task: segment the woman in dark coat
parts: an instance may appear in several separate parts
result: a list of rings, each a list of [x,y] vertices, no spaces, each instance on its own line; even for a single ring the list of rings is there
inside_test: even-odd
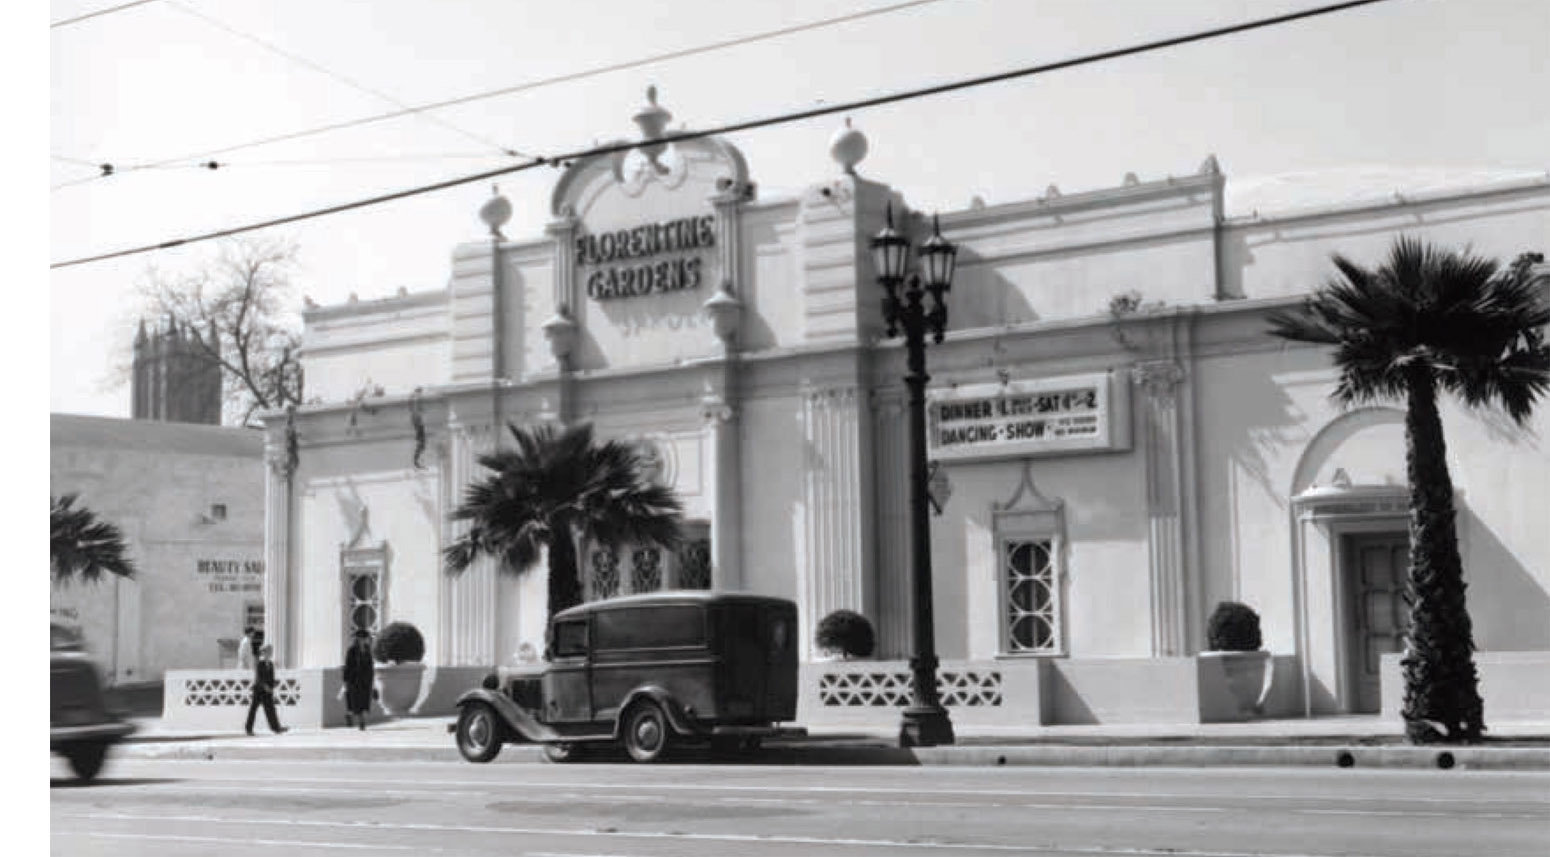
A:
[[[364,630],[357,630],[354,634],[353,645],[347,650],[343,671],[344,690],[347,710],[346,724],[355,723],[360,729],[365,730],[367,712],[370,706],[374,680],[374,666],[370,645],[370,634]]]

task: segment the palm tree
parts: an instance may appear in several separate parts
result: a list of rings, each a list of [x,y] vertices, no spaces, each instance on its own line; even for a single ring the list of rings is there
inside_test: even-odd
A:
[[[1526,253],[1504,272],[1494,261],[1400,237],[1381,266],[1370,271],[1337,254],[1332,259],[1340,275],[1312,294],[1301,309],[1270,314],[1270,333],[1289,340],[1330,345],[1340,377],[1332,398],[1344,405],[1402,398],[1406,404],[1406,461],[1409,490],[1410,562],[1406,593],[1412,619],[1402,663],[1406,685],[1402,713],[1409,742],[1475,743],[1481,739],[1484,726],[1455,520],[1453,493],[1437,399],[1439,390],[1452,393],[1471,408],[1499,404],[1519,426],[1527,421],[1537,399],[1550,389],[1550,348],[1545,347],[1543,327],[1550,322],[1550,306],[1530,269],[1541,257]]]
[[[615,440],[596,444],[590,424],[561,429],[546,424],[531,429],[508,425],[516,446],[480,456],[477,461],[492,473],[468,486],[464,501],[452,514],[453,519],[473,522],[469,530],[443,551],[448,573],[461,573],[481,554],[497,558],[505,569],[520,573],[538,563],[540,547],[548,547],[548,608],[550,616],[583,600],[576,545],[582,539],[607,545],[650,544],[671,550],[678,545],[681,504],[673,490],[646,479],[639,456],[628,446]]]
[[[77,494],[51,498],[51,571],[54,584],[66,584],[77,578],[89,582],[97,582],[105,572],[132,579],[136,572],[135,563],[127,556],[128,549],[122,532],[116,525],[102,520],[88,508],[74,506]]]

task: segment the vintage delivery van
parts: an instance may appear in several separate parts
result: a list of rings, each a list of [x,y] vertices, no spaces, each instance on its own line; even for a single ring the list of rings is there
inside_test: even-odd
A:
[[[705,745],[721,751],[756,749],[763,738],[778,734],[799,734],[803,730],[778,725],[796,718],[798,675],[796,605],[789,600],[749,594],[685,590],[624,597],[581,605],[556,614],[549,625],[545,667],[510,678],[504,686],[469,691],[458,700],[457,744],[462,755],[474,763],[491,761],[506,742],[541,742],[552,761],[570,761],[589,748],[620,744],[638,762],[660,761],[676,745]]]

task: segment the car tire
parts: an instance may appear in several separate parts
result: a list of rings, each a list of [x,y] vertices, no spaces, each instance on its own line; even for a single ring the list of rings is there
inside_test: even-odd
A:
[[[503,727],[497,714],[490,705],[482,703],[470,703],[463,707],[459,717],[456,733],[458,750],[465,760],[476,763],[487,763],[494,759],[501,750]]]
[[[673,740],[672,727],[661,707],[652,701],[642,701],[631,707],[626,713],[622,738],[625,749],[634,762],[651,763],[660,761],[667,756]]]
[[[72,770],[80,780],[89,781],[95,778],[100,771],[105,761],[108,748],[106,744],[93,743],[74,746],[65,751],[66,758]]]

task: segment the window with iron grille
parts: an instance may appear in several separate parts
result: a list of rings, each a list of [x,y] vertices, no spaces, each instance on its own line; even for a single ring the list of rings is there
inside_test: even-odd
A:
[[[1021,482],[1008,502],[996,505],[993,512],[998,594],[1000,650],[1003,655],[1044,656],[1065,654],[1064,602],[1065,558],[1064,500],[1044,497],[1033,484],[1032,464],[1025,463]]]
[[[344,615],[342,624],[344,645],[349,645],[356,630],[363,630],[375,637],[384,623],[388,557],[386,545],[375,548],[341,550],[341,571]]]
[[[1059,579],[1055,564],[1055,540],[1051,538],[1009,538],[1001,542],[1001,575],[1003,583],[1003,614],[1005,651],[1010,654],[1048,654],[1061,652]]]

